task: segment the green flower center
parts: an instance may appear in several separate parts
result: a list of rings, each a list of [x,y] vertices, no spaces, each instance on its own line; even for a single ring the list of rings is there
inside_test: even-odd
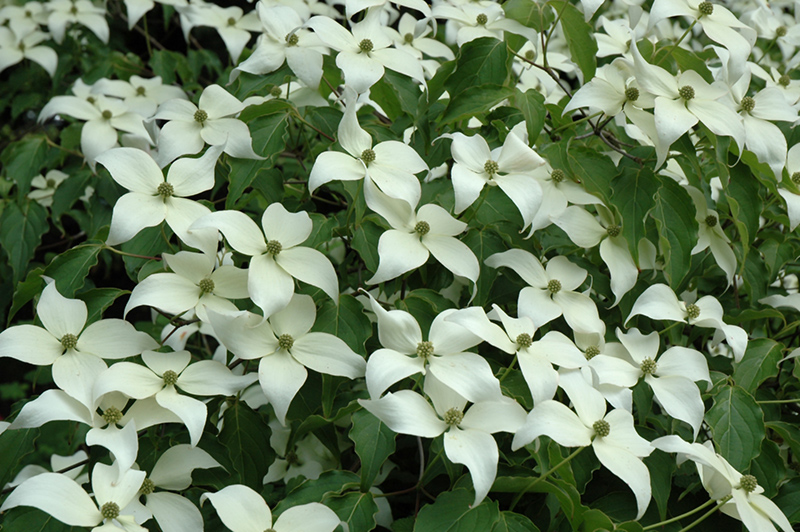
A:
[[[117,518],[120,514],[120,509],[117,503],[111,502],[107,502],[102,505],[101,512],[103,519],[113,519]]]
[[[270,91],[270,95],[274,97],[275,98],[277,98],[281,97],[282,93],[281,88],[278,86],[274,86]]]
[[[46,187],[49,188],[55,188],[56,186],[56,182],[55,180],[51,178],[46,180]]]
[[[63,335],[60,341],[62,346],[65,350],[74,349],[77,344],[77,336],[71,333],[67,333]]]
[[[174,193],[174,189],[173,185],[167,182],[163,182],[158,185],[157,190],[157,194],[164,198],[171,197]]]
[[[288,350],[292,348],[294,343],[294,340],[292,336],[288,334],[281,334],[278,339],[278,343],[280,348],[284,350]]]
[[[103,411],[102,418],[110,425],[115,425],[121,420],[123,416],[120,410],[113,406],[112,406]]]
[[[704,220],[705,224],[709,227],[712,228],[717,225],[718,220],[717,219],[714,215],[709,214]]]
[[[679,88],[679,94],[681,98],[687,101],[693,99],[695,96],[695,91],[693,87],[689,85],[684,86]]]
[[[155,486],[152,480],[145,478],[140,488],[139,492],[144,495],[148,495],[154,492]]]
[[[105,110],[102,112],[102,116],[105,120],[109,120],[111,117],[112,119],[113,114],[110,110]]]
[[[617,225],[613,224],[609,225],[606,229],[607,233],[610,237],[616,237],[620,235],[621,231],[621,227]]]
[[[560,169],[554,169],[551,173],[550,175],[551,179],[557,183],[563,182],[566,177],[565,173]]]
[[[447,425],[454,426],[458,426],[462,422],[464,415],[461,411],[455,408],[450,408],[443,416],[444,421]]]
[[[279,254],[282,250],[282,245],[279,241],[275,240],[270,240],[267,242],[266,249],[267,253],[271,255],[275,255]]]
[[[536,52],[533,50],[527,50],[524,55],[525,59],[529,61],[534,61],[536,57]]]
[[[198,285],[202,293],[204,294],[213,292],[215,288],[215,284],[213,280],[209,278],[205,278],[200,281]]]
[[[289,451],[286,453],[285,460],[291,465],[299,465],[300,461],[297,455],[294,451]]]
[[[630,101],[634,101],[638,100],[639,96],[640,96],[639,89],[635,87],[630,87],[625,90],[625,96],[626,100]]]
[[[516,341],[517,345],[521,348],[529,348],[532,344],[532,337],[527,333],[522,333],[517,336]]]
[[[607,437],[610,433],[610,424],[606,421],[601,419],[595,422],[592,427],[596,435],[600,437]]]
[[[416,355],[421,358],[426,359],[434,354],[434,347],[432,342],[428,341],[423,341],[418,343],[416,350]]]
[[[555,279],[551,279],[547,284],[547,289],[551,294],[555,294],[559,292],[562,288],[561,282],[559,280]]]
[[[232,17],[230,17],[227,21],[227,25],[230,27],[235,26],[236,24],[236,19]]]
[[[33,14],[31,11],[27,10],[26,10],[24,14],[25,17],[28,18],[32,18]]]
[[[403,37],[404,42],[408,44],[411,44],[414,40],[414,35],[411,33],[406,33]]]
[[[299,41],[299,37],[295,33],[291,33],[286,35],[285,40],[287,44],[287,46],[295,46],[297,45]]]
[[[642,372],[646,375],[650,375],[654,374],[657,368],[657,364],[654,360],[650,358],[645,358],[641,363],[640,368]]]
[[[703,1],[698,5],[698,9],[702,16],[708,16],[712,15],[714,10],[714,6],[711,2]]]
[[[18,46],[18,49],[23,52],[25,51],[26,47],[24,42],[20,42]]]
[[[73,15],[77,15],[78,13],[78,9],[77,7],[73,5],[70,10],[69,12]]]
[[[752,112],[756,105],[755,99],[749,96],[744,96],[741,101],[741,109],[747,112]]]
[[[145,87],[141,86],[140,86],[136,88],[136,94],[139,96],[144,96],[146,92],[146,91]]]
[[[687,314],[690,319],[697,319],[701,313],[700,309],[697,305],[693,304],[690,304],[686,305],[686,310]]]
[[[86,99],[89,103],[94,104],[96,100],[93,96],[88,96]]]
[[[780,27],[776,28],[775,33],[777,37],[783,37],[787,34],[788,30],[785,26],[778,26]]]
[[[748,474],[741,476],[740,483],[740,488],[749,493],[753,492],[758,486],[757,480],[755,476]]]
[[[193,118],[197,122],[201,124],[203,124],[208,118],[208,113],[202,109],[198,109],[194,114]]]
[[[416,223],[414,230],[420,237],[426,235],[430,230],[430,226],[428,222],[424,221],[420,221]]]
[[[600,354],[600,350],[598,346],[589,346],[585,349],[584,354],[586,359],[589,360]]]
[[[490,159],[485,162],[484,167],[485,172],[491,177],[495,175],[499,169],[499,164],[495,161]]]
[[[486,25],[488,21],[488,16],[482,13],[478,15],[477,14],[476,21],[477,25],[482,26]]]
[[[178,374],[172,370],[168,370],[163,373],[163,379],[165,386],[174,386],[178,379]]]
[[[364,39],[359,42],[359,48],[361,53],[368,53],[372,51],[374,47],[373,42],[369,39]]]
[[[361,155],[361,160],[367,165],[375,161],[376,157],[374,150],[370,149],[364,149]]]
[[[792,182],[796,185],[800,185],[800,172],[794,172],[791,176],[791,178]]]
[[[789,75],[785,74],[780,76],[778,80],[778,84],[784,87],[788,87],[790,83],[791,79]]]

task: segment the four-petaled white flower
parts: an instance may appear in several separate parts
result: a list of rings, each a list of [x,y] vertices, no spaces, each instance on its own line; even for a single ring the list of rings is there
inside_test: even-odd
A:
[[[316,249],[300,246],[310,235],[314,225],[306,212],[290,213],[279,203],[272,203],[263,213],[261,223],[263,230],[247,215],[238,211],[220,211],[211,213],[194,223],[192,230],[214,228],[222,232],[232,248],[241,253],[251,257],[248,272],[248,288],[251,300],[262,309],[265,318],[288,306],[294,292],[294,278],[320,288],[338,304],[339,295],[338,280],[334,269],[329,259]]]

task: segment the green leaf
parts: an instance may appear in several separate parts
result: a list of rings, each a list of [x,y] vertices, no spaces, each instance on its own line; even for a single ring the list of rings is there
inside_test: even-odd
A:
[[[376,417],[366,410],[360,410],[353,413],[352,418],[352,428],[349,433],[349,437],[354,443],[355,450],[361,461],[361,491],[366,492],[372,485],[386,459],[394,453],[396,433],[390,429]]]
[[[540,529],[528,518],[526,516],[508,511],[502,511],[499,518],[491,532],[540,532]]]
[[[644,529],[642,525],[637,522],[633,521],[628,521],[628,522],[617,524],[615,530],[618,530],[628,532],[643,532]]]
[[[364,262],[367,269],[373,273],[377,270],[379,262],[379,256],[377,250],[379,238],[383,234],[384,230],[373,222],[366,220],[356,227],[353,237],[351,245],[358,253]]]
[[[234,470],[239,473],[241,482],[257,491],[261,491],[264,476],[275,459],[275,453],[269,443],[271,430],[259,414],[251,409],[243,401],[238,401],[224,412],[224,425],[218,436],[217,440],[226,448]]]
[[[544,106],[544,97],[540,92],[534,89],[530,89],[523,93],[518,89],[516,89],[511,103],[521,111],[526,121],[526,126],[528,134],[528,141],[531,145],[535,143],[543,127],[547,112]]]
[[[569,146],[567,152],[567,161],[571,171],[574,175],[583,185],[586,191],[603,199],[605,204],[610,204],[611,182],[617,174],[617,169],[612,160],[608,157],[588,148],[576,146]]]
[[[570,50],[571,57],[583,74],[584,83],[594,78],[597,65],[597,55],[598,49],[597,44],[593,37],[594,31],[591,25],[585,21],[584,16],[575,6],[563,0],[552,0],[548,3],[560,14],[562,29]]]
[[[318,312],[314,330],[329,333],[343,340],[354,351],[365,356],[366,352],[364,345],[365,341],[371,336],[372,328],[370,321],[364,313],[362,304],[351,295],[343,294],[339,296],[339,302],[338,306],[331,299],[325,299]]]
[[[37,508],[21,506],[10,509],[4,516],[2,524],[0,528],[3,532],[85,532],[88,528],[64,524],[45,512]]]
[[[506,17],[515,20],[524,26],[533,28],[540,33],[548,29],[554,20],[554,15],[552,11],[546,3],[535,2],[532,0],[508,0],[503,5]]]
[[[42,135],[29,135],[19,141],[9,144],[0,154],[0,161],[3,165],[5,176],[17,184],[19,197],[24,197],[29,193],[31,179],[39,174],[46,162],[48,149],[46,137]]]
[[[76,292],[84,286],[87,277],[91,268],[97,265],[98,257],[101,247],[97,244],[83,244],[75,247],[55,257],[45,269],[44,274],[54,279],[59,292],[66,298],[73,298]]]
[[[445,86],[452,100],[457,97],[464,91],[482,85],[493,85],[500,86],[505,83],[509,73],[508,66],[508,56],[507,47],[505,43],[494,38],[488,37],[483,37],[464,44],[460,49],[457,57],[455,70],[445,82]]]
[[[777,376],[779,370],[778,364],[782,357],[783,345],[767,338],[757,338],[749,341],[742,360],[734,365],[733,379],[736,383],[752,395],[762,382],[771,377]]]
[[[358,489],[360,479],[354,472],[340,470],[333,470],[321,474],[318,479],[304,481],[283,498],[273,509],[274,513],[278,514],[294,506],[315,502],[321,502],[329,497],[338,495],[348,489]]]
[[[695,213],[691,198],[684,189],[669,177],[659,177],[661,186],[655,196],[655,204],[649,215],[655,220],[659,238],[659,247],[664,259],[664,272],[671,288],[678,293],[682,282],[686,276],[691,266],[691,251],[697,239],[697,223],[694,217]]]
[[[447,124],[457,121],[471,118],[477,115],[486,113],[492,107],[500,103],[513,95],[514,90],[500,85],[492,84],[484,84],[482,85],[472,86],[467,88],[451,99],[442,117],[441,122]]]
[[[15,314],[27,303],[42,291],[45,285],[44,281],[41,277],[44,272],[44,268],[37,268],[28,272],[25,280],[17,284],[13,297],[12,304],[7,320],[10,323]]]
[[[762,440],[765,436],[765,430],[763,412],[752,396],[740,386],[723,385],[713,396],[713,406],[707,411],[705,419],[713,431],[713,438],[718,448],[719,453],[738,471],[746,471],[750,466],[751,461],[759,454]]]
[[[13,283],[17,283],[25,273],[35,253],[35,249],[40,244],[42,235],[46,233],[49,227],[46,209],[34,201],[27,201],[21,206],[14,202],[7,203],[0,217],[0,244],[9,256],[9,263],[13,270]]]
[[[601,511],[597,509],[591,509],[586,511],[582,514],[581,531],[586,532],[592,532],[611,531],[615,528],[610,518]]]
[[[646,236],[645,221],[648,213],[655,203],[654,197],[658,189],[658,180],[650,167],[640,167],[636,165],[621,165],[621,173],[613,179],[611,186],[614,191],[610,202],[620,212],[622,233],[626,240],[634,262],[638,264],[639,241]]]
[[[778,492],[778,486],[781,485],[786,476],[787,469],[781,454],[781,448],[774,442],[765,438],[762,444],[761,452],[757,458],[751,463],[750,473],[756,477],[759,485],[764,488],[764,497],[773,498]]]
[[[800,477],[796,477],[783,484],[779,491],[778,496],[774,498],[773,502],[779,507],[790,522],[797,523],[800,519]]]
[[[499,273],[498,269],[486,267],[483,262],[490,256],[506,250],[507,248],[501,237],[493,231],[488,229],[479,230],[471,228],[462,240],[473,252],[476,256],[481,267],[481,271],[475,289],[473,304],[480,306],[488,304],[491,298],[491,289],[493,284]]]
[[[486,501],[473,508],[469,507],[474,501],[474,494],[464,489],[458,489],[451,492],[446,492],[439,495],[434,503],[424,507],[419,512],[414,528],[414,532],[481,532],[490,531],[499,518],[498,502]]]
[[[368,492],[351,492],[343,496],[330,498],[325,501],[325,504],[335,512],[341,520],[347,524],[351,532],[366,532],[374,529],[377,525],[375,516],[378,512],[378,507],[373,497],[373,494]]]
[[[779,421],[767,421],[766,427],[775,432],[785,444],[789,446],[795,455],[800,455],[800,428],[796,425],[797,424]]]
[[[743,164],[738,164],[730,168],[730,181],[725,189],[728,205],[735,225],[740,235],[740,241],[743,245],[742,270],[752,242],[759,227],[759,218],[763,209],[763,203],[759,194],[760,190],[759,184],[747,166]]]
[[[88,312],[87,323],[92,323],[102,318],[103,312],[111,306],[118,297],[131,292],[125,290],[109,287],[94,288],[81,293],[75,297],[82,300],[86,303]]]
[[[445,310],[453,307],[454,303],[437,292],[433,290],[423,288],[408,292],[405,298],[396,302],[397,309],[407,311],[412,314],[419,324],[424,336],[429,330],[431,325],[436,316]]]
[[[39,429],[32,429],[7,430],[0,435],[0,486],[4,486],[13,479],[18,472],[25,464],[22,459],[34,451],[34,443],[39,434]]]

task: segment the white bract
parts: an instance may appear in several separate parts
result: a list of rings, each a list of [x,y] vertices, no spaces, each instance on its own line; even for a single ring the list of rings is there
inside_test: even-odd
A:
[[[287,306],[294,294],[294,278],[322,289],[338,305],[339,294],[338,281],[334,268],[327,257],[315,249],[301,246],[311,233],[313,225],[307,212],[289,213],[281,203],[273,203],[262,213],[261,228],[248,216],[240,211],[220,211],[207,215],[193,224],[191,231],[209,228],[219,229],[233,249],[251,258],[248,270],[248,288],[251,300],[264,311],[264,317],[268,317]]]
[[[249,313],[228,314],[224,315],[209,311],[209,318],[221,342],[238,357],[247,360],[259,359],[258,378],[265,396],[269,399],[281,424],[285,424],[286,414],[292,400],[306,381],[309,368],[320,373],[347,377],[353,379],[363,376],[366,366],[364,359],[350,349],[344,341],[328,333],[309,332],[316,320],[316,309],[312,297],[297,293],[284,309],[270,316],[266,322],[260,316]]]
[[[629,486],[635,495],[638,509],[636,519],[641,519],[651,499],[650,473],[641,459],[651,453],[653,448],[649,442],[638,435],[634,428],[632,415],[625,410],[616,409],[606,413],[606,403],[600,392],[589,386],[577,370],[561,373],[560,386],[564,389],[572,402],[575,413],[561,402],[550,400],[536,405],[529,415],[525,423],[516,433],[512,445],[515,450],[543,435],[548,436],[561,445],[568,447],[585,447],[591,445],[600,462]]]
[[[444,434],[444,449],[447,456],[452,462],[464,464],[470,472],[476,494],[473,506],[479,504],[487,495],[495,478],[499,454],[496,443],[491,434],[498,432],[515,432],[525,420],[525,413],[521,406],[513,400],[500,396],[493,400],[480,401],[466,409],[468,400],[437,380],[427,378],[423,389],[433,404],[433,408],[424,397],[409,389],[387,394],[378,400],[359,400],[360,404],[397,433],[432,438]]]

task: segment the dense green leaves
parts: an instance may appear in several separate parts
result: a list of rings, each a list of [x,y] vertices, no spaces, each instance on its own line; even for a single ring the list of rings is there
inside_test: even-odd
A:
[[[245,403],[238,401],[225,411],[223,427],[218,436],[218,440],[225,448],[234,470],[239,476],[239,482],[259,491],[261,487],[263,479],[276,456],[274,451],[268,443],[272,432],[259,414],[248,407]]]
[[[358,410],[352,414],[352,428],[349,435],[355,446],[355,450],[361,461],[361,490],[365,492],[369,490],[386,460],[395,450],[395,442],[396,434],[377,418],[366,410]]]
[[[14,273],[14,283],[23,277],[30,262],[34,255],[36,247],[40,244],[42,236],[48,231],[49,225],[46,209],[34,201],[27,201],[21,204],[12,202],[6,203],[0,216],[0,244],[7,254]]]
[[[655,203],[649,214],[655,221],[659,237],[659,248],[664,260],[664,272],[671,287],[675,290],[679,289],[688,273],[691,262],[691,253],[697,238],[697,223],[694,218],[694,208],[690,197],[686,191],[670,178],[659,178],[660,187],[655,197]]]
[[[725,384],[720,386],[713,396],[714,404],[706,413],[706,421],[712,429],[715,442],[721,455],[727,459],[733,467],[740,471],[746,471],[750,466],[751,461],[759,454],[762,441],[765,436],[763,412],[752,396],[739,386]]]
[[[591,80],[594,76],[597,66],[597,44],[593,36],[592,27],[585,21],[582,13],[572,4],[563,0],[552,0],[548,3],[556,10],[561,21],[561,25],[568,43],[572,59],[579,67],[586,81]]]

